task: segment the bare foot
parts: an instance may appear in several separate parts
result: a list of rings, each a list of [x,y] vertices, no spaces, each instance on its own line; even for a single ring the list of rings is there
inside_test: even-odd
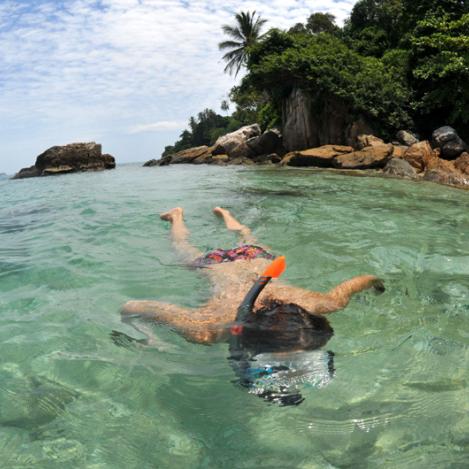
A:
[[[238,231],[246,230],[246,227],[245,227],[238,222],[231,214],[229,210],[221,208],[222,207],[215,207],[212,212],[218,216],[222,217],[226,225],[227,229],[231,230]]]
[[[222,217],[226,214],[229,214],[229,211],[220,207],[217,207],[213,208],[213,213],[217,215],[218,216]]]
[[[183,218],[183,212],[184,214],[183,208],[179,207],[177,207],[168,211],[161,214],[160,213],[160,218],[167,221],[172,222],[177,218]]]

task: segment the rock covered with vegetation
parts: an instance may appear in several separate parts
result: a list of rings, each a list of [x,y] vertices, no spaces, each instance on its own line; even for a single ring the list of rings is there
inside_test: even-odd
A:
[[[218,136],[257,121],[263,131],[275,126],[282,130],[284,147],[290,151],[316,147],[328,144],[352,145],[358,134],[375,134],[390,142],[400,129],[410,129],[408,133],[399,137],[399,142],[408,145],[419,139],[431,140],[433,130],[448,124],[459,131],[461,139],[469,141],[469,96],[466,89],[469,78],[469,2],[462,0],[358,0],[343,27],[335,26],[334,16],[327,13],[313,13],[304,22],[293,25],[287,30],[271,29],[262,34],[266,21],[255,14],[240,13],[235,16],[235,24],[222,26],[230,40],[219,43],[227,63],[226,71],[237,73],[242,66],[247,70],[239,85],[232,88],[229,96],[231,103],[222,102],[222,110],[227,111],[231,105],[235,109],[230,116],[221,116],[211,110],[206,110],[190,120],[189,125],[173,147],[168,147],[166,154],[201,145],[213,146]]]
[[[14,179],[20,179],[32,177],[56,175],[76,172],[89,171],[97,171],[115,168],[115,161],[114,157],[108,154],[102,154],[102,149],[101,145],[94,142],[88,143],[74,143],[62,146],[53,146],[38,156],[34,166],[21,169],[14,177]]]
[[[173,146],[166,147],[161,159],[148,164],[164,165],[183,162],[221,164],[279,163],[283,166],[306,166],[341,169],[370,169],[390,175],[424,179],[460,186],[467,186],[468,148],[463,139],[469,140],[469,95],[466,90],[469,79],[469,2],[462,0],[358,0],[343,27],[337,27],[333,14],[313,12],[304,23],[299,23],[286,30],[274,28],[261,34],[266,21],[254,12],[236,13],[234,25],[224,25],[222,30],[230,39],[219,44],[227,64],[225,71],[237,74],[243,66],[246,72],[239,84],[231,89],[229,96],[231,104],[224,100],[221,107],[224,112],[235,106],[231,115],[221,116],[209,108],[190,119],[188,127]],[[259,135],[239,140],[231,138],[242,127],[241,135],[252,122],[259,122]]]

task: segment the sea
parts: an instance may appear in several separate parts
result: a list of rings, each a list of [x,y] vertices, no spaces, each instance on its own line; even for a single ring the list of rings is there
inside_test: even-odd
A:
[[[347,468],[467,468],[469,462],[469,192],[430,183],[371,177],[354,177],[306,169],[255,167],[176,166],[144,168],[139,165],[122,165],[111,171],[19,180],[0,180],[0,467],[5,468]],[[236,246],[237,239],[212,212],[213,206],[225,207],[252,230],[258,241],[287,258],[284,282],[322,292],[355,275],[372,274],[382,278],[387,290],[379,296],[368,290],[355,296],[345,309],[328,316],[335,334],[322,350],[333,356],[333,374],[320,386],[314,379],[299,382],[302,404],[284,406],[262,398],[240,385],[228,360],[227,343],[208,346],[191,343],[163,324],[148,324],[156,341],[151,347],[140,343],[146,336],[121,320],[120,309],[127,300],[152,299],[195,308],[210,298],[210,286],[200,271],[185,268],[172,248],[168,224],[158,214],[178,205],[184,208],[191,242],[203,251]]]

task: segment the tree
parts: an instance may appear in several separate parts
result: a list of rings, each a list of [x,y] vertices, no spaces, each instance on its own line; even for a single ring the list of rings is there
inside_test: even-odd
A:
[[[253,49],[248,65],[249,73],[243,80],[244,87],[249,85],[260,92],[268,93],[273,104],[279,109],[284,98],[296,87],[309,91],[319,104],[329,98],[337,98],[347,104],[351,112],[368,116],[384,134],[391,135],[398,129],[412,125],[409,109],[410,94],[404,75],[395,70],[401,60],[390,60],[396,66],[386,67],[382,61],[373,57],[365,57],[352,50],[338,38],[329,34],[294,34],[273,30]]]
[[[310,15],[308,19],[306,24],[306,28],[314,34],[325,32],[333,34],[337,32],[338,28],[335,24],[335,16],[329,13],[324,13],[318,12]]]
[[[246,65],[249,54],[249,50],[261,37],[261,29],[267,20],[263,19],[253,11],[252,13],[248,12],[240,12],[235,15],[236,23],[234,26],[228,25],[223,25],[221,30],[232,39],[219,43],[219,50],[230,50],[222,57],[227,63],[224,71],[230,73],[235,72],[236,77],[242,66]]]
[[[396,48],[402,39],[404,31],[404,10],[402,0],[359,0],[355,5],[352,10],[350,18],[345,22],[344,32],[347,43],[355,50],[363,55],[380,57],[389,49]],[[414,3],[419,3],[414,0]]]
[[[466,130],[469,120],[469,13],[458,17],[451,12],[442,14],[438,10],[432,15],[426,15],[425,19],[419,21],[411,37],[410,59],[412,72],[411,81],[414,92],[415,108],[421,126],[427,131],[440,125],[449,124],[458,128],[465,137],[469,134]]]

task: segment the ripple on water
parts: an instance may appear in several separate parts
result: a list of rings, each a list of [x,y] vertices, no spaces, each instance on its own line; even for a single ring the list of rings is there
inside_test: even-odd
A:
[[[464,467],[469,457],[467,372],[469,328],[468,271],[469,220],[467,216],[469,193],[426,184],[371,178],[352,178],[308,171],[202,167],[143,168],[128,165],[111,172],[22,181],[5,181],[0,186],[0,335],[3,363],[0,367],[0,460],[11,467],[326,467]],[[239,386],[227,359],[227,345],[207,347],[189,343],[162,325],[150,328],[157,339],[153,350],[131,341],[120,347],[112,339],[112,330],[140,340],[145,335],[120,322],[119,308],[127,299],[155,299],[196,307],[209,297],[209,286],[197,272],[185,270],[171,248],[168,225],[158,219],[158,213],[178,205],[184,206],[192,242],[203,250],[234,245],[237,240],[210,211],[215,205],[225,206],[252,228],[255,236],[275,252],[287,255],[285,279],[303,287],[326,291],[350,276],[371,272],[384,278],[388,290],[379,297],[366,292],[352,299],[346,310],[330,317],[336,334],[326,347],[335,353],[335,377],[323,388],[305,387],[301,391],[306,400],[300,406],[281,408],[263,401]]]

